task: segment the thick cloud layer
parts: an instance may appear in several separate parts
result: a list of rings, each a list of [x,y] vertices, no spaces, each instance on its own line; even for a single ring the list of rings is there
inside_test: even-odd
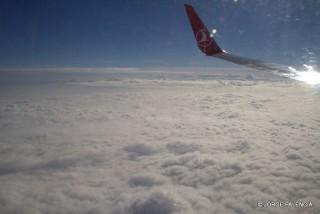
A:
[[[0,213],[94,213],[129,214],[214,213],[320,213],[320,207],[320,109],[320,95],[311,89],[293,83],[279,82],[256,82],[251,80],[246,81],[219,80],[205,81],[141,80],[134,79],[118,81],[78,82],[67,83],[59,86],[53,85],[17,90],[13,96],[3,95],[0,101]],[[267,201],[276,202],[312,202],[312,207],[293,206],[279,207],[259,207],[260,203],[267,206]]]

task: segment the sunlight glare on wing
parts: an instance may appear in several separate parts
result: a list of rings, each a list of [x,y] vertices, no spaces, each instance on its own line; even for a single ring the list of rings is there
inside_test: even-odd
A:
[[[304,69],[300,70],[298,70],[294,68],[289,66],[288,69],[292,72],[286,76],[290,78],[307,83],[308,84],[314,86],[320,85],[320,72],[314,69],[313,66],[312,66],[304,64],[303,63]]]

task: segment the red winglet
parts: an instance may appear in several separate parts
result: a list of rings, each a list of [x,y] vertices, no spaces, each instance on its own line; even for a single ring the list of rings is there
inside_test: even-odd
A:
[[[222,53],[222,51],[213,38],[210,37],[210,33],[209,32],[191,5],[184,4],[185,8],[185,9],[189,19],[193,32],[200,50],[207,55],[211,56],[220,53]]]

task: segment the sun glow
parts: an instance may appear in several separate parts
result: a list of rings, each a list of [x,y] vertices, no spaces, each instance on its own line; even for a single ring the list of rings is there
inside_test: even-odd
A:
[[[304,64],[303,63],[304,69],[300,70],[298,70],[292,67],[288,67],[288,68],[291,72],[292,73],[285,75],[288,76],[290,78],[307,83],[308,84],[314,86],[320,86],[320,73],[311,66],[309,65]]]

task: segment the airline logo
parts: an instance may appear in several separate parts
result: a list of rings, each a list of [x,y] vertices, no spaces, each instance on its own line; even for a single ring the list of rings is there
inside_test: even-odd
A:
[[[196,39],[199,46],[204,47],[208,47],[212,42],[212,41],[207,30],[205,29],[200,29],[196,34]]]

